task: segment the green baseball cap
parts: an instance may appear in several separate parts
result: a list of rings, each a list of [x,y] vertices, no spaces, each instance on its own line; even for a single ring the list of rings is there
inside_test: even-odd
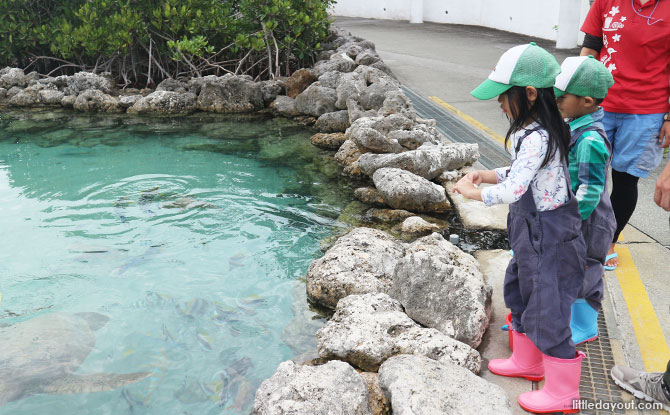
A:
[[[474,97],[483,100],[494,98],[508,90],[513,86],[532,86],[536,88],[546,88],[554,86],[555,79],[560,72],[560,66],[554,57],[544,49],[532,42],[528,44],[516,46],[505,52],[500,58],[496,66],[486,80],[470,93]]]
[[[567,93],[584,97],[591,97],[597,99],[602,99],[606,97],[608,90],[614,83],[613,77],[608,69],[599,61],[591,55],[587,56],[569,57],[565,59],[561,66],[561,73],[556,79],[554,87],[555,96],[559,97]]]

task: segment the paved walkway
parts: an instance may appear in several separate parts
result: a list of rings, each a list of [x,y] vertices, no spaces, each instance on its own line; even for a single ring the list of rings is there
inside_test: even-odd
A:
[[[422,101],[435,103],[434,108],[441,109],[444,116],[456,121],[488,140],[487,146],[502,146],[498,141],[507,131],[508,123],[495,100],[477,101],[468,93],[486,78],[502,53],[512,46],[534,41],[554,54],[560,63],[565,57],[578,54],[579,49],[555,51],[552,42],[480,27],[424,23],[416,25],[405,22],[336,17],[335,24],[348,30],[353,34],[374,41],[380,55],[402,83]],[[615,272],[608,272],[606,276],[607,293],[604,313],[609,331],[615,363],[661,372],[670,356],[667,340],[670,336],[670,291],[667,287],[670,276],[670,235],[669,214],[655,205],[652,198],[656,178],[662,166],[647,179],[641,181],[638,207],[628,227],[624,230],[623,240],[618,249],[622,264]],[[502,320],[504,307],[501,303],[502,282],[490,281],[494,287],[494,320],[488,341],[480,349],[485,358],[497,357],[504,352],[504,338],[494,329]],[[511,402],[515,402],[515,395],[529,383],[506,380],[484,373],[485,378],[494,378],[510,392]],[[631,396],[623,392],[622,399],[628,403]]]

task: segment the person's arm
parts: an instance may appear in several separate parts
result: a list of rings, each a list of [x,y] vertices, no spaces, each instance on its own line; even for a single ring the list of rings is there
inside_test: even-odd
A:
[[[656,204],[667,211],[670,211],[670,160],[657,180],[656,185],[654,196],[654,200]]]
[[[599,50],[597,51],[594,49],[588,48],[583,46],[580,52],[580,56],[586,56],[590,55],[594,56],[594,58],[598,59],[599,57],[600,52]]]
[[[580,30],[585,33],[585,36],[580,56],[584,56],[593,55],[596,59],[598,58],[603,45],[602,32],[603,21],[602,0],[596,0],[591,6],[582,26]]]
[[[661,129],[659,133],[659,141],[661,148],[668,148],[670,145],[670,121],[665,121],[662,125]]]
[[[488,206],[496,204],[509,204],[518,201],[529,189],[531,183],[542,163],[547,147],[545,140],[539,132],[534,132],[526,137],[523,142],[516,157],[515,161],[510,168],[505,180],[500,182],[494,186],[478,189],[479,194],[471,193],[475,196],[479,196],[484,203]]]
[[[481,190],[476,187],[481,183],[494,184],[498,183],[498,175],[496,170],[479,170],[467,174],[467,175],[460,179],[451,192],[462,194],[465,198],[481,201]]]
[[[603,45],[603,41],[602,37],[596,36],[586,33],[584,38],[583,45],[582,50],[581,48],[580,56],[584,56],[593,55],[596,59],[598,58]]]
[[[588,218],[595,209],[600,201],[601,195],[605,189],[606,171],[607,161],[609,157],[609,153],[600,135],[594,132],[588,132],[577,142],[574,152],[576,166],[570,165],[571,170],[577,169],[578,173],[578,177],[577,181],[579,185],[576,190],[575,194],[582,220]]]

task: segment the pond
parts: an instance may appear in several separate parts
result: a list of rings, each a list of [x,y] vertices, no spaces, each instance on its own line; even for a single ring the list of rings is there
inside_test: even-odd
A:
[[[341,182],[332,155],[310,145],[310,132],[288,120],[258,117],[224,117],[205,114],[169,119],[134,118],[127,116],[83,116],[64,111],[4,112],[0,113],[0,336],[0,414],[226,414],[249,413],[259,383],[273,374],[279,363],[316,350],[315,330],[323,323],[307,309],[302,278],[310,262],[321,255],[318,244],[342,228],[335,218],[351,197],[351,189]]]

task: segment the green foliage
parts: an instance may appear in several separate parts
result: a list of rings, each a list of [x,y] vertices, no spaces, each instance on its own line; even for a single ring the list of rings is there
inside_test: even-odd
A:
[[[0,0],[0,65],[33,66],[39,70],[60,73],[82,69],[109,70],[126,84],[155,83],[166,77],[190,76],[226,72],[247,72],[255,76],[267,78],[287,73],[296,68],[310,63],[327,37],[330,21],[326,10],[335,0]]]

